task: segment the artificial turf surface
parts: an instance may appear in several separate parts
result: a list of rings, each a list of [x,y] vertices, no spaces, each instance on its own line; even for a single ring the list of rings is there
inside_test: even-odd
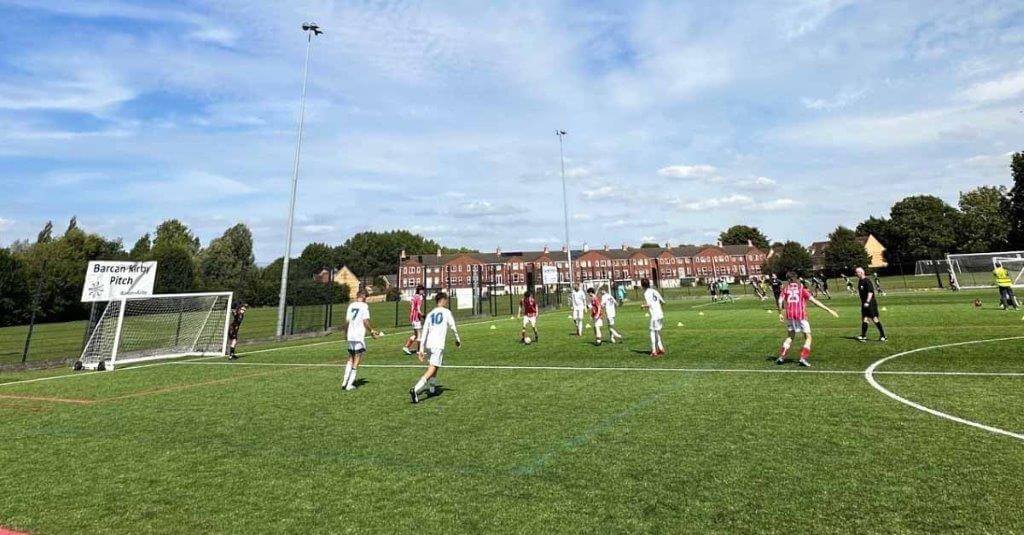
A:
[[[784,333],[769,305],[748,298],[715,306],[683,301],[667,305],[664,338],[670,354],[659,361],[648,358],[647,319],[633,301],[620,308],[619,325],[627,343],[594,347],[589,336],[574,338],[564,311],[540,317],[541,341],[528,347],[518,343],[518,323],[508,319],[460,327],[464,346],[447,352],[441,394],[411,406],[406,393],[421,372],[415,360],[399,353],[405,332],[372,341],[357,391],[340,391],[343,342],[337,337],[245,354],[236,364],[217,359],[183,361],[28,382],[68,374],[67,369],[0,374],[0,526],[37,533],[326,532],[709,532],[1024,532],[1024,441],[949,421],[896,402],[871,388],[861,372],[877,359],[919,347],[1023,335],[1021,313],[969,306],[976,293],[934,293],[883,297],[889,342],[859,343],[857,301],[844,295],[834,300],[840,319],[812,311],[815,341],[811,370],[771,363]],[[914,352],[881,364],[875,378],[893,392],[937,410],[1016,433],[1024,433],[1024,375],[911,375],[892,372],[1024,373],[1023,339]]]

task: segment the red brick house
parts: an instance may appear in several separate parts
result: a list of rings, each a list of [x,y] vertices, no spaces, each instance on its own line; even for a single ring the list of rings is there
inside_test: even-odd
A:
[[[743,279],[760,275],[767,253],[748,243],[744,245],[669,246],[662,248],[605,247],[598,249],[583,248],[572,252],[574,278],[578,281],[608,281],[629,286],[638,285],[641,279],[648,278],[661,287],[676,287],[697,279],[724,277]],[[485,286],[498,293],[525,291],[528,286],[540,287],[543,267],[556,267],[559,284],[569,283],[568,264],[565,250],[553,251],[546,247],[540,252],[504,252],[499,249],[492,253],[471,253],[412,255],[401,254],[397,282],[405,296],[410,296],[415,287],[420,284],[432,289],[451,289]]]

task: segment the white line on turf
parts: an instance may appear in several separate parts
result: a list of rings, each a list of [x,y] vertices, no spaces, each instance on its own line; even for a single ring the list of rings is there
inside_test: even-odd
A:
[[[582,367],[560,366],[466,365],[445,365],[444,369],[497,370],[539,371],[604,371],[649,372],[708,373],[749,373],[859,375],[864,373],[860,370],[814,370],[769,368],[759,369],[729,368],[659,368],[637,367]],[[875,373],[881,375],[944,376],[1014,377],[1024,377],[1024,372],[960,372],[938,371],[885,371]],[[221,362],[177,361],[170,364],[189,364],[212,365],[328,368],[339,368],[345,365],[338,363],[286,363],[264,362]],[[424,368],[425,364],[363,364],[359,367],[370,368]]]
[[[713,301],[696,305],[693,305],[689,308],[699,308],[707,306],[721,304],[728,301],[719,300],[721,301]],[[727,302],[737,301],[743,298],[743,296],[738,296]]]
[[[919,348],[894,354],[876,361],[869,366],[863,373],[865,378],[871,386],[888,397],[913,408],[935,416],[973,427],[996,434],[1007,436],[1024,441],[1024,434],[1016,433],[959,417],[927,407],[921,404],[897,395],[881,385],[876,381],[874,376],[885,373],[875,371],[882,363],[907,355],[925,351],[953,347],[1003,341],[1022,340],[1024,336],[1016,336],[936,345]]]

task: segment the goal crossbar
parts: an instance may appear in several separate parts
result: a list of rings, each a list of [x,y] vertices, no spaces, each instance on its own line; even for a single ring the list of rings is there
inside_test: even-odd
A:
[[[946,255],[946,270],[955,276],[961,288],[983,288],[996,286],[992,272],[998,262],[1002,264],[1012,273],[1014,286],[1024,286],[1024,251],[998,251],[985,253],[959,253]]]

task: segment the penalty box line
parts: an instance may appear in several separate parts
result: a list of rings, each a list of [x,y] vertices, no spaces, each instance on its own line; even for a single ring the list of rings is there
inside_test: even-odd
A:
[[[487,370],[528,371],[596,371],[648,372],[705,373],[800,374],[835,375],[862,375],[864,370],[764,369],[725,368],[662,368],[640,367],[591,367],[557,366],[475,365],[445,365],[442,369]],[[195,361],[177,361],[169,364],[181,365],[250,366],[312,368],[343,368],[345,364],[324,363],[227,362]],[[942,371],[875,371],[876,375],[994,377],[1024,377],[1024,372],[964,372]],[[425,368],[426,364],[362,364],[359,368],[391,368],[400,369]]]

